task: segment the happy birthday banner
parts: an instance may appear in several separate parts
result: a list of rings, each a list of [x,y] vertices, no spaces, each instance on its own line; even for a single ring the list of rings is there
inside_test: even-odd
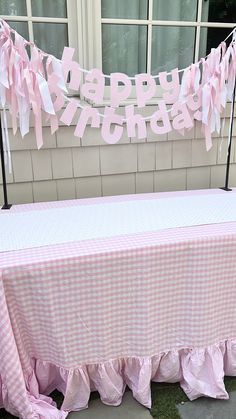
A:
[[[209,55],[183,70],[173,69],[170,73],[162,72],[155,76],[145,73],[130,77],[122,73],[113,73],[109,76],[104,75],[101,69],[83,70],[73,58],[74,49],[65,46],[61,60],[40,50],[35,44],[27,41],[11,28],[4,20],[0,19],[0,98],[2,108],[9,106],[12,120],[13,134],[17,133],[18,125],[23,138],[29,131],[30,113],[33,111],[36,140],[39,149],[43,144],[42,128],[43,124],[43,116],[50,122],[52,135],[59,127],[59,120],[66,125],[70,126],[79,107],[80,111],[74,134],[79,137],[83,136],[87,123],[96,128],[101,127],[101,133],[104,141],[110,144],[116,143],[121,139],[124,127],[126,124],[128,137],[147,138],[147,120],[150,124],[151,130],[158,135],[167,133],[174,129],[184,135],[185,130],[190,130],[194,125],[194,119],[202,124],[202,132],[206,142],[206,150],[210,149],[212,145],[211,134],[216,131],[219,135],[221,128],[221,114],[226,106],[227,100],[232,100],[236,71],[236,56],[235,29],[232,33],[233,38],[227,49],[225,41],[216,48],[212,48]],[[78,92],[95,106],[103,104],[106,77],[110,78],[110,106],[105,106],[104,114],[100,114],[97,108],[91,105],[83,106],[79,100],[67,96],[67,80],[69,80],[69,88]],[[145,107],[150,100],[155,98],[159,85],[163,91],[162,98],[156,101],[154,114],[145,118],[138,112],[139,108]],[[133,87],[136,92],[136,106],[130,105],[124,107],[125,118],[118,114],[116,110],[124,101],[130,97]],[[6,144],[8,139],[6,126],[3,132]],[[26,49],[30,44],[31,50],[30,58]],[[183,71],[181,82],[178,74]],[[4,120],[6,125],[6,116]]]

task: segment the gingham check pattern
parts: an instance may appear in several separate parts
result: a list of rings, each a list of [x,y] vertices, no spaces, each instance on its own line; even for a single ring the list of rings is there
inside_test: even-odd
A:
[[[85,241],[0,253],[0,373],[2,384],[12,402],[13,409],[27,419],[36,418],[28,399],[24,377],[32,370],[32,359],[44,360],[61,367],[73,369],[83,365],[98,363],[125,357],[148,357],[173,349],[205,347],[236,336],[236,222],[176,229]],[[30,209],[30,205],[17,208],[26,211]],[[46,208],[58,204],[45,204]]]

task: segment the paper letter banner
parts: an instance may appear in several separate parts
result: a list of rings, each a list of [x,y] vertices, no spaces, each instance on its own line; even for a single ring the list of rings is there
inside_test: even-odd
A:
[[[84,70],[74,59],[74,49],[65,46],[61,60],[37,48],[35,44],[27,41],[11,28],[4,20],[0,19],[0,103],[3,110],[8,106],[12,120],[13,133],[16,134],[19,126],[22,137],[29,132],[29,123],[31,112],[34,117],[35,137],[39,149],[43,144],[43,137],[42,133],[43,119],[50,122],[52,134],[58,129],[60,124],[76,125],[74,135],[81,138],[88,124],[97,129],[101,129],[101,135],[106,143],[115,144],[121,139],[125,125],[129,137],[147,138],[147,123],[156,136],[175,130],[184,135],[185,131],[193,128],[195,119],[200,122],[208,151],[212,145],[212,132],[221,133],[221,115],[226,106],[227,100],[232,101],[236,72],[236,31],[232,30],[232,40],[227,48],[225,40],[216,48],[212,48],[208,56],[182,70],[174,69],[169,73],[163,72],[154,76],[144,73],[131,77],[119,72],[106,75],[99,69]],[[140,109],[148,105],[151,101],[153,112],[149,117],[142,117]],[[104,106],[106,79],[110,79],[110,102]],[[73,98],[68,95],[67,85],[75,93]],[[116,109],[124,105],[124,116]],[[26,50],[29,44],[31,49],[30,58]],[[100,113],[98,105],[105,109]],[[3,132],[7,131],[6,120]],[[133,104],[127,106],[127,100]],[[135,91],[136,99],[132,98]],[[162,94],[157,96],[161,89]]]

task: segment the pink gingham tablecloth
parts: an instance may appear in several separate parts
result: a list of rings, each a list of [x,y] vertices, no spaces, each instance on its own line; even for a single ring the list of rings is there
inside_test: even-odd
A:
[[[223,380],[224,375],[236,375],[236,222],[227,222],[143,232],[69,242],[52,245],[0,252],[0,405],[16,416],[26,419],[40,418],[55,419],[65,418],[69,412],[87,408],[91,390],[98,390],[103,403],[113,405],[120,405],[126,384],[132,389],[134,397],[145,406],[151,407],[150,381],[180,382],[183,389],[191,400],[203,395],[223,399],[228,399]],[[147,199],[147,195],[119,197],[16,206],[11,209],[12,213],[63,207],[109,202],[123,202]],[[180,196],[185,194],[203,197],[226,192],[216,190],[148,195],[149,199]],[[56,388],[64,394],[64,401],[60,411],[48,395]]]

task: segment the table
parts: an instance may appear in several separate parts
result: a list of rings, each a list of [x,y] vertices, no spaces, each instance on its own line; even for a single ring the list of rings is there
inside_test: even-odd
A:
[[[103,403],[119,406],[127,384],[131,389],[134,397],[145,406],[151,407],[150,381],[179,382],[191,401],[202,395],[224,399],[228,398],[223,381],[224,375],[236,375],[236,191],[206,190],[135,195],[13,206],[11,211],[0,211],[0,406],[23,419],[64,419],[69,412],[86,408],[91,391],[98,390]],[[61,410],[57,409],[49,394],[56,388],[65,395]]]

